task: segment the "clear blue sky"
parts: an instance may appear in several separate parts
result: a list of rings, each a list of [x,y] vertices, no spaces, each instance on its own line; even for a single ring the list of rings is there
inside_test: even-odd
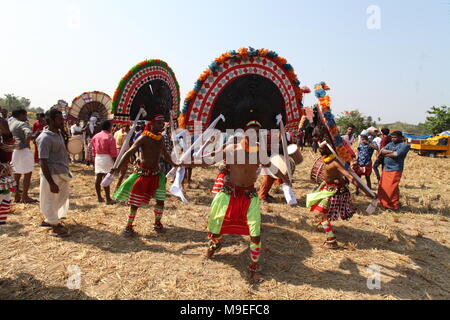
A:
[[[356,108],[385,122],[402,121],[417,123],[424,120],[427,110],[434,105],[450,105],[450,0],[408,1],[399,0],[287,1],[203,1],[83,0],[0,1],[0,95],[11,93],[31,99],[33,107],[42,106],[45,110],[62,98],[70,103],[74,97],[85,91],[100,90],[112,95],[121,77],[136,63],[149,58],[159,58],[169,63],[177,75],[183,99],[203,70],[221,53],[244,46],[275,50],[293,65],[303,85],[311,86],[320,81],[326,81],[332,88],[333,107],[335,114]],[[366,8],[376,4],[381,10],[381,30],[370,30],[367,26],[369,15]],[[307,105],[313,104],[315,100],[312,94],[305,101]]]

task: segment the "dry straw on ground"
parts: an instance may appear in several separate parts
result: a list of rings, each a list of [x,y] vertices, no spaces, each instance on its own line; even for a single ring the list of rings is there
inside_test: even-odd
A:
[[[249,260],[248,239],[238,236],[226,236],[224,250],[212,261],[206,261],[203,257],[207,241],[205,231],[212,196],[210,192],[217,169],[194,170],[194,188],[186,193],[193,203],[186,205],[173,198],[168,199],[164,222],[168,229],[166,234],[158,235],[152,230],[153,214],[151,208],[139,211],[136,222],[136,229],[139,234],[135,239],[125,239],[120,234],[125,225],[128,208],[122,205],[110,206],[97,204],[93,185],[94,177],[91,169],[79,164],[73,165],[74,180],[72,190],[70,215],[67,223],[73,235],[64,241],[50,236],[48,230],[37,227],[42,219],[37,205],[16,205],[7,225],[0,228],[0,240],[3,248],[0,252],[0,299],[276,299],[450,299],[450,238],[448,234],[450,214],[450,161],[446,159],[429,159],[410,154],[401,187],[404,206],[400,213],[389,213],[379,209],[376,214],[369,216],[362,214],[369,202],[364,196],[355,197],[355,205],[360,213],[349,222],[339,222],[334,224],[342,249],[337,251],[328,251],[320,248],[325,236],[312,227],[309,214],[305,208],[305,195],[315,187],[308,179],[314,158],[307,150],[306,161],[296,171],[295,191],[300,201],[301,206],[290,208],[283,203],[282,194],[274,193],[280,203],[263,206],[263,256],[262,260],[265,282],[257,287],[248,284],[245,270]],[[381,290],[368,290],[367,278],[372,274],[367,270],[372,264],[381,267]],[[68,290],[67,283],[71,274],[67,267],[77,265],[82,273],[80,290]],[[33,176],[31,195],[37,199],[39,188],[37,168]]]

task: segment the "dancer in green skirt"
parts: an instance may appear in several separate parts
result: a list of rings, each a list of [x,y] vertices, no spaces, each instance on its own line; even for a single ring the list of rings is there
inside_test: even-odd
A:
[[[130,157],[141,148],[140,158],[137,163],[135,171],[119,188],[113,197],[115,200],[124,201],[130,206],[130,213],[127,225],[124,231],[124,236],[129,237],[135,235],[133,225],[138,209],[145,205],[149,204],[151,198],[155,198],[156,204],[154,211],[155,217],[154,230],[157,232],[163,232],[164,228],[161,222],[164,210],[166,195],[166,178],[164,173],[159,170],[159,161],[162,154],[166,161],[173,166],[177,166],[173,162],[165,147],[161,133],[164,128],[164,115],[156,115],[151,122],[147,125],[145,130],[140,137],[128,151],[124,155],[120,162],[118,168],[127,163]],[[119,170],[115,168],[112,173]]]

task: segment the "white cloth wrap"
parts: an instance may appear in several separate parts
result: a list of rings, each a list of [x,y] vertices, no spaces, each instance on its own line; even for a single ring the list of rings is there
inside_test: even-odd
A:
[[[298,202],[291,187],[289,185],[285,184],[283,184],[283,190],[286,200],[287,204],[291,206],[299,204],[298,203]]]
[[[52,193],[50,189],[50,185],[41,170],[40,177],[40,195],[39,199],[40,203],[40,209],[45,218],[45,222],[52,225],[57,225],[61,219],[66,219],[69,207],[70,182],[62,179],[60,175],[52,175],[52,178],[59,188],[59,194]]]
[[[114,162],[112,157],[109,155],[101,154],[97,154],[95,158],[95,173],[98,174],[106,174],[110,173],[114,166]]]
[[[32,172],[34,168],[35,163],[34,160],[34,155],[32,151],[28,148],[23,149],[19,150],[14,150],[12,157],[11,165],[12,165],[14,173],[19,174],[27,174]]]

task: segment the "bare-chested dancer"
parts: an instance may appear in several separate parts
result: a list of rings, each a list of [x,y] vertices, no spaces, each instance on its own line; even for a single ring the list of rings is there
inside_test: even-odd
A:
[[[358,186],[355,178],[337,161],[335,156],[328,147],[326,141],[320,145],[319,151],[325,164],[324,171],[324,181],[312,194],[308,195],[307,207],[315,214],[316,222],[324,228],[326,235],[326,240],[323,246],[328,249],[336,249],[339,247],[330,221],[336,221],[340,219],[344,220],[348,220],[353,216],[355,212],[352,206],[352,199],[348,187],[348,181]],[[373,196],[364,191],[369,197]]]
[[[134,235],[133,225],[138,209],[149,203],[151,198],[155,197],[156,205],[154,210],[155,216],[154,230],[161,233],[164,229],[161,221],[163,214],[166,196],[166,178],[164,173],[160,171],[159,164],[161,153],[166,161],[176,167],[167,151],[161,133],[164,128],[164,115],[156,115],[153,119],[146,127],[144,131],[138,139],[133,145],[124,155],[119,164],[118,168],[127,163],[131,156],[140,149],[140,158],[137,162],[134,173],[122,184],[114,195],[113,198],[119,201],[125,201],[131,207],[128,222],[124,234],[127,237]],[[113,173],[121,169],[116,169],[111,172]]]
[[[222,190],[216,196],[212,203],[210,216],[208,226],[208,236],[210,240],[209,247],[206,253],[206,257],[210,259],[221,250],[222,246],[223,235],[231,234],[244,235],[250,235],[250,244],[251,262],[248,269],[251,282],[261,282],[261,278],[259,261],[262,247],[261,242],[261,222],[260,201],[255,186],[258,176],[258,169],[262,166],[270,166],[270,164],[262,165],[259,153],[260,149],[259,144],[253,145],[247,135],[239,143],[227,146],[223,152],[226,154],[230,153],[234,153],[235,164],[228,163],[229,173],[226,177]],[[256,121],[250,121],[245,128],[246,133],[254,129],[257,135],[262,126]],[[242,154],[244,150],[245,160],[242,164],[236,164],[239,152]],[[290,185],[287,177],[280,172],[276,175]],[[251,160],[256,160],[256,163],[252,164]]]

